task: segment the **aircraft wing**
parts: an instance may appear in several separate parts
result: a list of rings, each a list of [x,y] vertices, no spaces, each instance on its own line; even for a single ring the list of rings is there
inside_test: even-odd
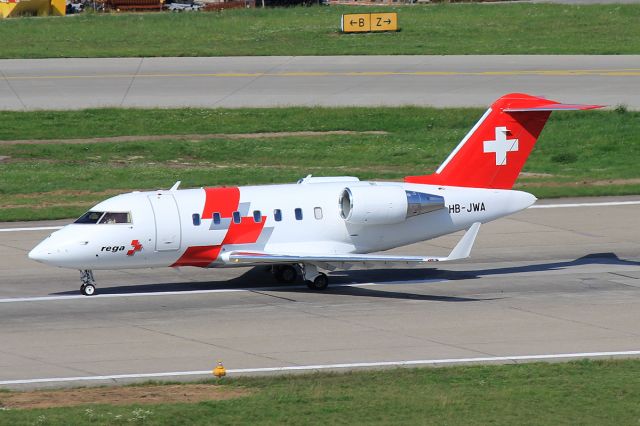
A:
[[[325,254],[281,253],[273,253],[257,251],[233,251],[228,254],[228,262],[235,264],[251,264],[306,263],[315,264],[328,269],[333,269],[326,266],[340,265],[369,264],[387,264],[391,263],[402,264],[417,264],[431,262],[437,262],[458,260],[468,258],[481,224],[476,221],[466,232],[447,257],[379,255],[373,254]]]

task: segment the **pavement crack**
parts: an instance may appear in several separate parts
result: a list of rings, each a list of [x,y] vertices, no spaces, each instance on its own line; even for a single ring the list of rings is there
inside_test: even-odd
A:
[[[28,249],[24,249],[23,247],[15,246],[8,244],[4,243],[0,243],[0,247],[3,247],[12,249],[17,250],[22,252],[27,253],[31,250]]]
[[[523,308],[513,306],[509,306],[510,309],[546,318],[549,318],[572,323],[591,327],[603,330],[616,332],[635,337],[640,337],[640,334],[626,331],[623,331],[612,328],[590,323],[589,322],[566,318],[560,316],[542,313],[537,312]]]
[[[251,85],[255,82],[263,77],[266,77],[273,73],[278,68],[291,62],[295,57],[289,57],[285,62],[277,64],[273,66],[262,72],[259,72],[250,78],[248,82],[233,90],[229,93],[213,103],[212,108],[219,107],[221,103],[222,103],[231,97],[242,91]]]
[[[94,371],[88,370],[74,366],[72,366],[65,362],[64,364],[55,362],[51,362],[44,358],[39,358],[34,356],[30,356],[23,353],[15,353],[10,351],[2,350],[1,349],[0,353],[31,361],[58,368],[66,369],[84,374],[93,375],[98,374]]]
[[[391,333],[395,336],[400,336],[415,340],[419,342],[429,342],[452,348],[459,349],[487,356],[497,356],[496,354],[469,348],[462,346],[444,342],[432,338],[421,336],[417,336],[407,333],[402,333],[396,330],[390,330],[383,328],[374,326],[368,323],[364,323],[357,321],[342,319],[327,315],[306,311],[308,310],[300,309],[297,311],[316,317],[335,321],[352,325],[355,325],[366,328],[372,331],[387,333]]]
[[[135,72],[132,76],[129,84],[126,90],[120,103],[120,107],[122,107],[125,101],[126,100],[134,82],[139,73],[141,68],[144,61],[144,57],[142,57],[139,62],[137,68]]]
[[[548,232],[559,231],[563,232],[567,232],[586,237],[591,238],[603,238],[603,235],[596,234],[584,232],[579,230],[570,228],[566,228],[555,226],[545,223],[539,223],[534,221],[519,217],[520,218],[509,218],[514,221],[526,223],[530,225],[540,226],[549,230]],[[541,232],[540,230],[535,232]]]
[[[5,73],[0,68],[0,74],[3,78],[7,85],[10,90],[14,95],[19,102],[22,107],[22,109],[26,111],[27,109],[26,105],[25,104],[20,96],[15,89],[11,84]]]
[[[609,272],[609,274],[614,275],[615,275],[626,278],[633,279],[637,280],[640,279],[640,278],[628,275],[627,275],[620,273],[613,272]]]
[[[153,333],[178,339],[193,343],[201,344],[210,347],[218,349],[222,349],[239,353],[246,355],[262,358],[279,363],[287,363],[295,365],[301,365],[289,361],[285,361],[281,359],[264,355],[257,353],[242,350],[217,343],[212,343],[196,339],[178,335],[168,332],[158,330],[138,325],[131,325],[129,326],[142,330]]]
[[[274,298],[292,302],[297,302],[297,300],[271,294],[269,294],[265,292],[254,290],[250,290],[250,292],[256,294]]]

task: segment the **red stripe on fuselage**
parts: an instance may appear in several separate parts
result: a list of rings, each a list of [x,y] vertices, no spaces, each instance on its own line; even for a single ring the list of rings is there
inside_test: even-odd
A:
[[[240,191],[238,187],[223,187],[221,188],[204,188],[205,192],[205,203],[202,214],[202,219],[211,219],[214,212],[220,213],[221,217],[227,218],[232,216],[232,213],[238,209],[240,197]]]
[[[253,217],[242,217],[240,223],[231,222],[224,239],[221,245],[201,246],[188,247],[182,255],[172,266],[176,267],[181,266],[207,267],[213,263],[218,257],[223,246],[231,244],[248,244],[255,243],[258,239],[263,229],[267,218],[263,216],[260,222],[255,222]],[[238,210],[240,199],[240,189],[237,187],[226,187],[224,188],[205,188],[205,203],[202,215],[202,219],[212,219],[215,212],[219,213],[222,218],[231,218],[233,213]]]
[[[196,246],[187,248],[181,257],[175,263],[171,265],[172,267],[185,266],[192,266],[205,268],[218,258],[222,245],[216,245],[214,246]]]
[[[266,218],[262,217],[261,222],[255,222],[252,217],[242,217],[240,223],[236,223],[232,222],[225,237],[222,244],[224,245],[229,244],[242,244],[255,243],[260,235],[266,222]]]

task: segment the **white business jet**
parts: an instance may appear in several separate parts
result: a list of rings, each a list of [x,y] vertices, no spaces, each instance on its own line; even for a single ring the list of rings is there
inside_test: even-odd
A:
[[[434,174],[406,177],[403,182],[360,181],[357,177],[305,177],[295,184],[179,189],[179,182],[168,190],[127,193],[110,198],[96,205],[74,222],[51,234],[28,254],[31,259],[50,265],[81,270],[82,294],[93,295],[96,291],[93,270],[191,266],[205,268],[269,264],[277,281],[288,283],[302,278],[312,290],[324,290],[329,283],[325,272],[358,266],[410,265],[457,260],[468,257],[481,224],[518,212],[532,205],[537,198],[528,193],[511,189],[552,111],[599,109],[598,105],[570,105],[524,94],[508,94],[495,101]],[[370,254],[460,231],[467,231],[448,256],[409,256]]]

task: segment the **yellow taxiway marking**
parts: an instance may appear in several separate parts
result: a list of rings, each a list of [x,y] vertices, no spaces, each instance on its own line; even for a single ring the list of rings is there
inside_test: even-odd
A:
[[[415,76],[485,76],[489,77],[496,76],[610,76],[614,77],[627,76],[640,76],[640,67],[630,69],[604,69],[582,70],[518,70],[465,72],[453,71],[412,71],[408,72],[394,71],[333,72],[317,72],[313,71],[303,72],[287,72],[243,73],[226,72],[222,73],[165,73],[119,74],[63,75],[6,76],[5,79],[10,80],[66,79],[96,79],[119,78],[238,78],[283,77],[350,77]]]

